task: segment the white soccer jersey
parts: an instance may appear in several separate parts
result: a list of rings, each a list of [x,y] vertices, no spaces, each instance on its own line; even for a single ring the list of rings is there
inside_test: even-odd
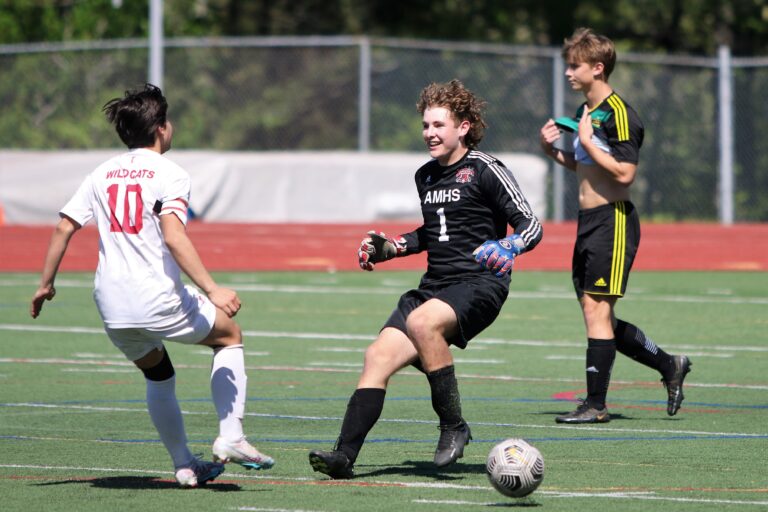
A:
[[[186,225],[188,204],[190,193],[190,177],[186,171],[157,152],[146,149],[135,149],[104,162],[88,175],[75,194],[59,213],[83,225],[95,218],[99,233],[99,260],[95,278],[94,299],[104,323],[109,328],[141,327],[164,328],[175,324],[189,305],[184,303],[192,299],[181,281],[181,272],[163,239],[160,227],[160,215],[174,214]]]

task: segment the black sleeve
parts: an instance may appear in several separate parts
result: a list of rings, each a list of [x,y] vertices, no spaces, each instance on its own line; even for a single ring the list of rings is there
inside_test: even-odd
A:
[[[423,225],[413,231],[399,235],[406,239],[406,250],[405,255],[407,255],[419,253],[426,249],[426,241],[423,235],[424,229]]]
[[[511,171],[500,162],[496,161],[488,165],[481,175],[481,184],[486,195],[493,204],[494,210],[503,212],[508,224],[513,228],[515,234],[520,235],[525,244],[525,252],[532,250],[543,237],[543,229],[541,223],[533,212],[527,200],[523,194]]]
[[[637,113],[631,108],[620,102],[614,109],[613,114],[606,120],[605,127],[608,137],[608,142],[611,149],[611,153],[618,162],[627,162],[635,164],[639,163],[639,150],[642,144],[644,133],[644,127]]]
[[[406,241],[406,250],[405,255],[415,254],[426,250],[427,246],[427,242],[424,234],[425,230],[423,225],[411,232],[400,234]],[[419,197],[421,197],[421,184],[419,177],[422,171],[427,165],[427,163],[415,173],[414,178],[415,184]]]

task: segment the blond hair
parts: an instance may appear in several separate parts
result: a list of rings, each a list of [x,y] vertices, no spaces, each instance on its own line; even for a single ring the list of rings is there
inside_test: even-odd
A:
[[[591,65],[602,63],[604,67],[604,79],[607,81],[614,68],[616,60],[616,53],[614,44],[608,37],[597,34],[588,28],[579,28],[574,31],[573,35],[565,40],[562,50],[563,59],[567,62],[585,62]]]

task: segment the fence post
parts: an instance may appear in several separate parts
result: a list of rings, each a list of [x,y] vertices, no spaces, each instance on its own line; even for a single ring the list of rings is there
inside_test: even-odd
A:
[[[358,150],[362,152],[370,150],[370,131],[371,87],[371,48],[370,39],[363,36],[360,40],[359,86],[359,94],[358,107],[359,111],[358,132]]]
[[[559,117],[564,115],[564,64],[558,50],[553,53],[553,117]],[[553,220],[556,222],[561,222],[565,219],[564,211],[565,195],[564,172],[563,167],[550,160],[550,166],[553,170],[553,192],[552,196],[553,204]]]
[[[150,0],[149,7],[149,59],[148,82],[162,89],[163,85],[164,65],[163,61],[164,51],[163,18],[163,0]]]
[[[733,144],[733,96],[732,89],[733,85],[730,47],[722,44],[718,50],[718,96],[719,156],[719,215],[720,223],[724,225],[731,225],[734,221],[734,203],[733,199],[734,189]]]

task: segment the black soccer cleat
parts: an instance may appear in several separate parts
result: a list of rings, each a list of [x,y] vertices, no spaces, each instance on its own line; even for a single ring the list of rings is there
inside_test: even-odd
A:
[[[320,472],[327,475],[333,479],[350,479],[354,477],[353,463],[343,451],[339,450],[331,451],[311,451],[309,454],[309,462],[315,472]]]
[[[669,416],[674,416],[679,410],[684,399],[683,390],[683,382],[686,376],[690,371],[692,364],[687,356],[682,355],[673,356],[674,366],[674,370],[672,374],[669,378],[662,378],[661,381],[666,388],[668,393],[667,412]]]
[[[555,417],[555,421],[558,423],[577,424],[594,423],[606,423],[610,421],[610,416],[606,407],[599,409],[593,407],[588,404],[587,400],[582,400],[578,407],[573,411],[567,414]]]
[[[472,438],[470,429],[466,422],[462,422],[456,425],[441,425],[438,427],[441,432],[437,447],[434,456],[434,462],[437,467],[443,467],[451,464],[463,456],[464,445],[467,445]]]

